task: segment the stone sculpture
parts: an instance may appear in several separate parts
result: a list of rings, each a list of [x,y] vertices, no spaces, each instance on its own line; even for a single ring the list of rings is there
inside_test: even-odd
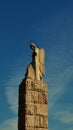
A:
[[[33,42],[32,44],[31,42],[30,47],[33,51],[32,56],[32,62],[28,65],[25,77],[28,78],[36,80],[41,80],[43,75],[45,74],[44,60],[44,49],[43,48],[39,49]]]
[[[30,46],[33,52],[32,55],[32,62],[28,65],[27,69],[26,74],[19,86],[19,91],[18,104],[19,102],[18,107],[18,130],[48,130],[48,108],[47,91],[47,85],[43,79],[41,80],[42,76],[43,78],[44,72],[44,49],[39,49],[36,45],[32,43],[31,45],[30,43]]]

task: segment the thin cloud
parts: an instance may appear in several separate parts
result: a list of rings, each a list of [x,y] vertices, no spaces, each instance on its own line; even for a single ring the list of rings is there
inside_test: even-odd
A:
[[[0,130],[18,130],[17,125],[17,118],[12,118],[14,119],[10,119],[6,120],[1,124],[0,125]]]
[[[19,73],[15,73],[15,75],[11,76],[10,77],[7,83],[6,83],[5,96],[6,94],[7,103],[9,104],[9,108],[12,112],[13,111],[14,114],[17,114],[18,110],[18,89],[20,82],[21,82],[23,73],[21,72],[17,72]]]
[[[10,110],[12,110],[16,115],[18,111],[18,96],[17,95],[18,91],[16,86],[16,88],[12,87],[6,87],[6,94],[7,102],[9,105]]]
[[[54,74],[50,76],[49,75],[49,79],[47,79],[47,81],[49,85],[49,112],[53,111],[51,110],[54,109],[55,104],[57,105],[59,105],[55,103],[57,102],[57,99],[58,101],[60,97],[61,99],[62,94],[64,94],[67,88],[68,83],[72,80],[73,70],[73,66],[68,66],[67,69],[66,67],[62,73],[61,70],[58,72],[60,73],[58,73],[54,75]]]
[[[59,111],[61,112],[56,112],[54,118],[55,118],[59,121],[63,123],[68,123],[66,124],[71,123],[73,124],[73,113],[69,111]]]

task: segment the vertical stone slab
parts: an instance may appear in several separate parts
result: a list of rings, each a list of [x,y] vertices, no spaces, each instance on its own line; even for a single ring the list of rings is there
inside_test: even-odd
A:
[[[47,86],[45,82],[43,80],[39,81],[34,80],[27,78],[29,79],[23,79],[19,87],[19,99],[18,103],[19,101],[18,112],[18,130],[48,130],[48,106],[47,102],[48,104],[47,99]]]

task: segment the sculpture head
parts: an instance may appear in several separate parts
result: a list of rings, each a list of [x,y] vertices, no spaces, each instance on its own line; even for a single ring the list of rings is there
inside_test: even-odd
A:
[[[30,46],[31,49],[34,50],[38,47],[33,43],[31,43]]]

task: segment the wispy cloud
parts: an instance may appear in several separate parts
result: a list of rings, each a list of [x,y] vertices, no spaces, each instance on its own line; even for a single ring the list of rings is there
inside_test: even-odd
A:
[[[16,114],[17,114],[18,108],[18,95],[17,97],[18,93],[18,88],[16,87],[17,88],[11,87],[6,87],[6,94],[7,102],[9,105],[10,110],[11,110]]]
[[[49,117],[50,123],[52,122],[52,124],[51,124],[49,124],[49,129],[51,130],[56,129],[56,130],[60,129],[65,130],[66,126],[65,127],[65,123],[66,125],[68,122],[69,126],[71,122],[72,124],[73,116],[72,118],[73,114],[73,111],[70,112],[71,108],[70,107],[71,105],[68,106],[69,102],[66,101],[67,106],[65,106],[64,102],[61,101],[62,96],[66,94],[66,93],[70,87],[69,85],[73,80],[73,64],[69,61],[65,59],[62,56],[61,58],[61,54],[59,55],[60,54],[55,54],[52,52],[53,53],[48,55],[50,55],[50,56],[49,60],[46,61],[50,61],[50,63],[46,63],[48,64],[46,65],[50,67],[47,67],[47,73],[48,71],[46,82],[47,80],[48,86],[48,95],[49,103],[48,101],[49,107]],[[66,129],[69,130],[72,128],[70,126]],[[59,122],[64,124],[64,125],[61,124],[59,124]],[[53,120],[54,120],[55,124],[53,124]],[[52,57],[51,59],[51,56],[52,55],[55,55],[53,56]],[[55,127],[53,129],[52,125]],[[59,111],[59,113],[56,112]],[[68,118],[67,120],[65,119]],[[60,103],[59,101],[60,99]],[[72,117],[71,115],[72,113]],[[73,109],[73,106],[72,107]]]
[[[69,111],[59,111],[61,112],[56,112],[54,118],[55,118],[59,121],[63,123],[68,123],[66,124],[71,123],[73,124],[73,113]]]
[[[59,70],[59,73],[55,74],[57,73],[54,74],[54,73],[50,75],[48,79],[47,80],[49,87],[48,86],[49,94],[49,110],[50,114],[52,110],[55,106],[56,108],[55,104],[57,105],[59,105],[55,103],[58,102],[56,101],[60,99],[58,98],[62,98],[61,97],[65,92],[68,88],[67,87],[69,83],[72,79],[73,73],[73,66],[69,66],[67,67],[62,71],[63,70]],[[51,72],[49,71],[53,69],[51,69],[48,71]],[[52,68],[52,64],[51,67],[50,68]]]
[[[5,120],[1,125],[0,123],[0,130],[17,130],[18,129],[17,126],[17,118],[14,118],[12,119]]]
[[[69,130],[73,130],[73,128],[71,126],[63,125],[62,127],[62,123],[60,126],[57,122],[57,124],[52,125],[52,127],[49,127],[49,130],[66,130],[64,129]]]
[[[18,73],[15,72],[11,77],[10,75],[9,79],[6,84],[6,90],[5,91],[7,102],[9,105],[9,109],[15,113],[16,115],[18,111],[18,93],[19,85],[22,79],[23,74],[22,70],[21,72],[16,72]]]
[[[15,114],[15,118],[11,118],[6,120],[1,124],[0,125],[0,130],[18,130],[17,126],[18,124],[17,118],[19,117],[16,117],[18,112],[18,88],[21,81],[23,77],[23,71],[22,70],[18,72],[14,72],[14,74],[11,74],[11,75],[8,80],[6,84],[5,92],[7,103],[9,107],[10,110]]]

